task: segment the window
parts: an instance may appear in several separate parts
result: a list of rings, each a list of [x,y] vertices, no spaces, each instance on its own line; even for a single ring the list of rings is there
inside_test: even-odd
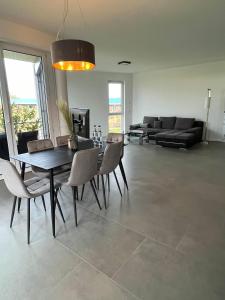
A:
[[[9,45],[0,42],[0,158],[9,160],[10,156],[27,152],[27,148],[26,144],[30,140],[49,137],[48,111],[47,104],[47,93],[44,70],[45,62],[45,54],[38,51],[37,52],[32,50],[17,46]]]
[[[109,82],[108,85],[108,97],[109,109],[108,124],[109,132],[120,133],[122,133],[124,129],[124,83],[122,82]]]

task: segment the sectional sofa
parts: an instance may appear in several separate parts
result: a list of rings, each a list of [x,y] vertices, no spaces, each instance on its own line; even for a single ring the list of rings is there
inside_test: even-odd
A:
[[[203,132],[204,122],[195,120],[194,118],[169,117],[157,117],[145,116],[142,123],[130,125],[130,134],[134,133],[138,131],[143,133],[143,135],[148,137],[149,140],[155,140],[158,145],[170,147],[183,148],[188,148],[202,141],[202,136]]]

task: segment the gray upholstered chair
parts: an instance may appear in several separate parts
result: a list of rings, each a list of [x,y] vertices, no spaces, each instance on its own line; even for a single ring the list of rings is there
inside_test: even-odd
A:
[[[121,196],[122,196],[122,194],[115,170],[117,166],[118,166],[120,161],[123,144],[122,142],[118,142],[114,143],[111,143],[106,146],[103,157],[101,165],[98,172],[98,175],[100,175],[102,180],[103,196],[104,198],[105,208],[107,208],[106,205],[105,184],[104,186],[104,175],[109,176],[110,173],[113,172],[119,191]]]
[[[58,147],[65,146],[69,145],[68,144],[68,140],[70,137],[70,135],[65,135],[63,136],[57,136],[56,139],[56,143]]]
[[[93,183],[93,179],[94,177],[97,173],[97,165],[99,150],[98,148],[94,148],[92,149],[82,150],[75,153],[72,164],[70,175],[67,182],[65,184],[69,186],[71,186],[73,194],[74,209],[75,223],[77,227],[77,214],[76,203],[78,192],[78,186],[86,184],[88,182],[90,182],[95,198],[100,209],[101,209],[101,206],[99,202],[95,188]]]
[[[54,149],[54,147],[52,141],[49,139],[43,139],[41,140],[35,140],[27,142],[27,146],[28,150],[29,153],[33,153],[41,151],[49,150]],[[37,176],[41,178],[47,177],[49,176],[49,172],[41,168],[35,166],[31,166],[32,172]]]
[[[41,151],[49,150],[54,149],[54,146],[51,140],[52,139],[42,139],[40,140],[36,140],[28,141],[27,144],[27,148],[29,153],[33,153]],[[39,177],[41,178],[45,178],[49,177],[49,172],[41,168],[35,166],[31,166],[31,169],[34,175]],[[65,172],[69,170],[69,168],[67,167],[61,166],[63,167],[56,168],[54,171],[55,174],[59,174],[63,172]],[[44,196],[42,196],[42,200],[45,211],[46,209],[45,203],[44,199]],[[19,199],[18,204],[18,213],[20,210],[20,206],[21,202]],[[35,202],[35,197],[34,200]]]
[[[27,144],[28,152],[30,153],[34,153],[36,152],[49,150],[54,149],[54,146],[51,140],[49,139],[43,139],[41,140],[37,140],[29,141]],[[49,172],[41,168],[35,166],[31,166],[32,170],[33,173],[37,176],[41,177],[41,178],[45,177],[49,177]],[[70,166],[69,168],[67,164],[66,166],[62,166],[54,169],[54,174],[58,174],[70,170]]]
[[[35,177],[25,181],[23,181],[16,168],[11,162],[6,160],[0,159],[1,172],[3,176],[6,186],[10,192],[10,193],[14,195],[14,199],[12,211],[11,215],[10,228],[12,226],[15,210],[17,199],[26,198],[27,200],[27,239],[28,245],[30,242],[30,199],[39,197],[49,192],[50,188],[49,180],[47,178],[43,178]],[[61,175],[57,175],[55,187],[56,189],[60,187],[62,179],[59,179]],[[64,222],[65,222],[57,197],[55,192],[55,205],[58,205],[60,212]]]
[[[124,134],[120,133],[108,133],[106,140],[107,143],[123,142],[123,146],[121,152],[121,156],[119,164],[120,169],[125,185],[128,191],[128,185],[125,172],[124,169],[122,161],[122,159],[124,155]],[[108,178],[108,187],[109,185],[109,176]]]

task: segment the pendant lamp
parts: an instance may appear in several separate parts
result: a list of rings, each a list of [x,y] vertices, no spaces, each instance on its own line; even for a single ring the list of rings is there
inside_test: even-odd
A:
[[[83,40],[71,39],[58,39],[61,29],[60,29],[57,35],[56,41],[53,42],[51,46],[52,66],[56,69],[66,71],[87,71],[92,70],[95,66],[95,49],[93,44],[89,42]],[[65,0],[65,10],[64,14],[63,23],[61,27],[63,29],[68,13],[68,0]],[[81,13],[82,17],[84,15]],[[80,9],[80,4],[79,7]]]

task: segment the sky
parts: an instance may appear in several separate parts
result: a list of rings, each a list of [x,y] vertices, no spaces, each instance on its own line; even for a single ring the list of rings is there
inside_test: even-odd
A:
[[[109,98],[121,98],[121,83],[109,83]]]
[[[4,60],[6,69],[7,81],[8,82],[9,94],[20,98],[24,98],[37,99],[36,94],[35,81],[33,67],[34,63],[11,59],[5,58]]]

